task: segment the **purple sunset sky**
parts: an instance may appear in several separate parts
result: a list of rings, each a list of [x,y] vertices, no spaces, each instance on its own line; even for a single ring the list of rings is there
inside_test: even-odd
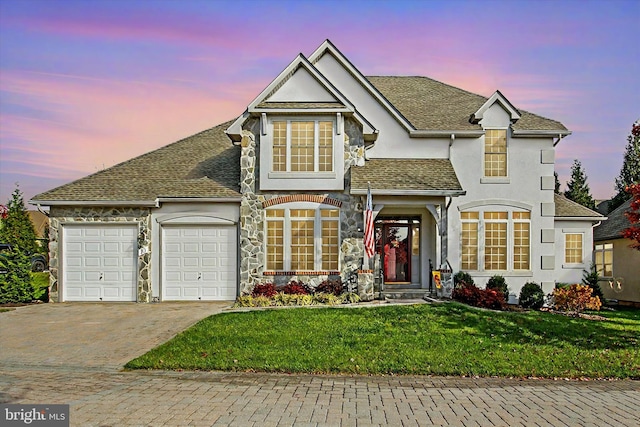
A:
[[[260,1],[148,0],[73,1],[1,0],[0,7],[0,203],[6,202],[18,181],[26,201],[38,193],[139,155],[233,118],[301,52],[308,55],[328,37],[365,75],[424,75],[487,97],[498,88],[515,106],[562,122],[574,133],[558,145],[556,167],[564,189],[573,159],[579,159],[585,168],[594,198],[610,198],[622,161],[624,148],[633,122],[640,118],[640,0],[578,1]]]

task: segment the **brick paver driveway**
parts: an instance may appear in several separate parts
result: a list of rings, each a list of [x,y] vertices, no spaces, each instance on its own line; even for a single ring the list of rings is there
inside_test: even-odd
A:
[[[71,424],[79,426],[213,426],[272,426],[281,425],[304,426],[437,425],[480,426],[639,426],[640,383],[636,381],[571,381],[406,377],[363,377],[204,372],[123,372],[119,369],[123,363],[153,347],[199,319],[220,310],[225,305],[213,303],[163,304],[55,304],[22,308],[9,313],[0,313],[0,403],[65,403],[71,405]]]

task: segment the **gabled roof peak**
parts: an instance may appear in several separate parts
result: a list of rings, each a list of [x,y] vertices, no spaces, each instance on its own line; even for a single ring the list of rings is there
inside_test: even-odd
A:
[[[472,115],[470,119],[471,123],[479,123],[483,118],[484,113],[492,106],[497,103],[510,115],[510,119],[511,123],[514,123],[521,118],[521,114],[515,106],[497,89],[488,100],[474,113]]]

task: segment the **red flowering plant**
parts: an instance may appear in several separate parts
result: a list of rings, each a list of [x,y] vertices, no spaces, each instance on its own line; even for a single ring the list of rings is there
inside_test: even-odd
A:
[[[285,294],[296,294],[307,295],[312,293],[311,289],[305,284],[301,282],[297,281],[291,281],[280,290]]]
[[[256,284],[252,292],[252,296],[255,297],[259,296],[272,297],[277,293],[275,285],[272,283],[264,283],[260,284]]]
[[[623,231],[623,237],[635,241],[630,245],[633,249],[640,250],[640,183],[636,183],[626,188],[626,191],[632,195],[632,199],[630,207],[632,209],[624,214],[628,219],[631,225]],[[636,128],[640,129],[640,125]]]

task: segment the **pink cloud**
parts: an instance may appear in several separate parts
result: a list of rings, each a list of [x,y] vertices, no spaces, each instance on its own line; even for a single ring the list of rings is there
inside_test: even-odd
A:
[[[3,90],[11,94],[20,94],[22,105],[43,112],[48,118],[44,119],[15,114],[6,114],[1,117],[3,161],[16,162],[36,168],[48,168],[52,165],[60,169],[54,176],[66,175],[64,171],[89,173],[154,149],[218,124],[241,113],[245,107],[236,97],[244,90],[237,88],[225,95],[225,89],[178,86],[159,82],[120,81],[48,74],[7,72],[3,76]]]

